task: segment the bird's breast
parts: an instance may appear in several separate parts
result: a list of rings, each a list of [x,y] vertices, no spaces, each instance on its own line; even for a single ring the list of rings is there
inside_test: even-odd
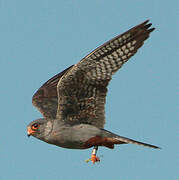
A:
[[[67,126],[62,126],[53,130],[49,139],[49,143],[52,144],[65,148],[76,149],[85,149],[89,147],[85,147],[85,143],[91,138],[96,136],[100,136],[100,129],[97,128],[93,126],[85,124],[79,124],[81,125]]]

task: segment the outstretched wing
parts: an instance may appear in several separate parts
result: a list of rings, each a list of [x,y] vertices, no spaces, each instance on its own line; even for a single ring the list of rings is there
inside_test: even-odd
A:
[[[62,72],[61,72],[50,79],[39,88],[37,92],[33,95],[32,102],[33,105],[41,112],[44,117],[49,118],[56,118],[57,107],[58,105],[57,90],[57,86],[59,79],[73,66],[70,66],[70,67],[66,69]]]
[[[78,63],[71,68],[59,81],[57,87],[58,99],[58,103],[57,118],[64,121],[75,123],[85,123],[93,125],[100,128],[104,128],[105,118],[105,114],[104,110],[106,93],[107,93],[107,86],[113,75],[128,59],[136,53],[139,48],[143,45],[144,41],[148,38],[150,33],[155,29],[150,27],[152,23],[148,24],[148,20],[137,26],[118,36],[107,42],[95,50],[84,58]]]

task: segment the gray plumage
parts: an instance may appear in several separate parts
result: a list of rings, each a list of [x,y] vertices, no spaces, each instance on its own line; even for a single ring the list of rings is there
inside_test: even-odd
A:
[[[69,67],[46,82],[34,95],[32,101],[33,105],[37,107],[39,111],[43,114],[44,119],[36,120],[30,123],[28,127],[29,134],[34,136],[46,142],[62,147],[74,149],[82,149],[94,146],[105,146],[109,148],[114,148],[114,144],[121,144],[128,143],[146,146],[154,148],[159,148],[156,146],[136,141],[128,138],[122,137],[111,132],[104,130],[105,118],[105,102],[107,91],[107,86],[113,75],[130,57],[134,55],[137,51],[144,43],[154,29],[147,20],[124,33],[116,37],[102,45],[85,57],[78,63]],[[40,124],[38,128],[37,124]]]

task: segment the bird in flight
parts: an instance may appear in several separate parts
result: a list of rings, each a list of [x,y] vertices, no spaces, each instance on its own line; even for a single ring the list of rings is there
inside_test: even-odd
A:
[[[85,149],[93,147],[92,154],[90,160],[94,163],[100,160],[97,154],[98,146],[104,146],[113,150],[115,144],[134,144],[154,148],[159,148],[157,146],[133,140],[113,133],[104,129],[105,119],[105,104],[108,84],[111,79],[113,74],[126,62],[130,59],[144,43],[144,42],[155,28],[151,28],[151,24],[148,20],[115,37],[93,51],[76,64],[69,67],[62,72],[56,75],[43,84],[34,95],[32,99],[33,104],[42,114],[44,117],[33,121],[27,126],[27,132],[28,136],[33,136],[48,143],[65,148],[74,149]]]

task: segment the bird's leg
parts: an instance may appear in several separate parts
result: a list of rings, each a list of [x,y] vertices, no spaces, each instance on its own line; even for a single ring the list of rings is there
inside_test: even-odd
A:
[[[94,149],[93,147],[91,158],[90,158],[84,161],[88,163],[90,161],[92,161],[94,165],[95,162],[99,162],[100,161],[99,157],[96,156],[98,148],[98,146],[94,146]]]
[[[94,165],[95,162],[99,162],[101,160],[95,155],[97,154],[98,146],[94,146],[93,150],[92,151],[91,160]]]

